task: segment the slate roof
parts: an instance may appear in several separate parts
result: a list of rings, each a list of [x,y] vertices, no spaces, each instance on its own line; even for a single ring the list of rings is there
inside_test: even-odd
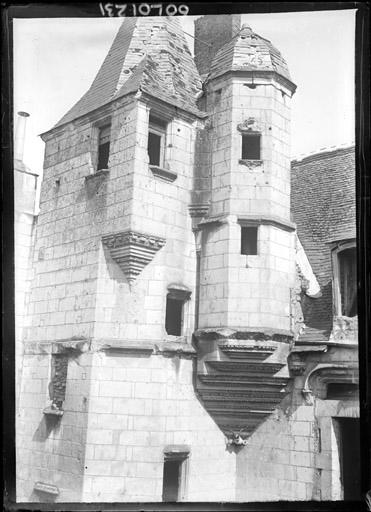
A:
[[[272,71],[276,72],[288,80],[291,80],[288,68],[286,63],[280,52],[272,45],[270,41],[253,32],[250,27],[243,25],[238,34],[234,37],[217,52],[212,62],[209,75],[209,80],[230,71]]]
[[[142,18],[126,18],[120,28],[107,55],[90,88],[83,96],[63,117],[54,127],[57,127],[72,121],[131,92],[135,92],[140,89],[155,97],[193,113],[197,115],[203,115],[196,106],[196,96],[201,90],[201,80],[188,47],[178,19],[173,17]]]
[[[316,299],[305,297],[302,304],[306,329],[298,340],[302,342],[323,342],[329,339],[332,328],[333,313],[332,280],[331,242],[356,238],[355,166],[355,150],[353,146],[311,155],[299,161],[295,160],[291,164],[291,207],[299,238],[302,244],[322,291],[322,297]]]

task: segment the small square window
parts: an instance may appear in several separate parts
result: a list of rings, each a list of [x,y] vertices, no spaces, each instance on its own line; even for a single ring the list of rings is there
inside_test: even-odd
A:
[[[261,136],[260,134],[252,133],[242,133],[242,151],[241,158],[244,160],[260,160],[261,158],[260,142]]]
[[[241,254],[246,255],[258,255],[257,249],[258,227],[251,227],[241,226]]]
[[[106,169],[108,168],[109,155],[110,149],[110,139],[111,125],[107,125],[99,128],[98,143],[98,159],[97,170]]]
[[[167,126],[165,122],[151,115],[149,118],[148,143],[149,164],[160,167],[164,166],[165,145],[166,133],[166,126]]]

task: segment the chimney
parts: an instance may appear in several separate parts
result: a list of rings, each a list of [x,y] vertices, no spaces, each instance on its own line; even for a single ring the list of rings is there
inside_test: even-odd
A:
[[[25,140],[25,134],[27,118],[30,116],[27,112],[19,111],[18,114],[16,126],[15,137],[14,154],[14,158],[23,161],[24,146]]]
[[[212,60],[219,49],[232,39],[239,32],[241,23],[241,14],[235,15],[207,15],[197,19],[195,23],[194,59],[198,70],[201,76],[208,73],[211,65]]]

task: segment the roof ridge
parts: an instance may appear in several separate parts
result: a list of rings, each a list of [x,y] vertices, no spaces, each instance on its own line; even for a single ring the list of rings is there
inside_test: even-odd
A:
[[[296,162],[300,162],[305,159],[319,155],[322,155],[328,153],[332,153],[339,150],[348,149],[355,147],[355,141],[351,141],[353,142],[348,142],[337,145],[329,146],[321,148],[317,150],[306,153],[302,153],[292,157],[291,162],[292,163]]]

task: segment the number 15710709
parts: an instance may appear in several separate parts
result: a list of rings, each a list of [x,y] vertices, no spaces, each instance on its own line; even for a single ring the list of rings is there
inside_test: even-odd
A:
[[[152,4],[144,3],[136,4],[132,3],[126,4],[100,3],[99,6],[102,16],[114,17],[137,16],[164,16],[183,15],[187,15],[189,11],[189,7],[184,4],[179,5],[171,4],[164,5],[161,3]]]

